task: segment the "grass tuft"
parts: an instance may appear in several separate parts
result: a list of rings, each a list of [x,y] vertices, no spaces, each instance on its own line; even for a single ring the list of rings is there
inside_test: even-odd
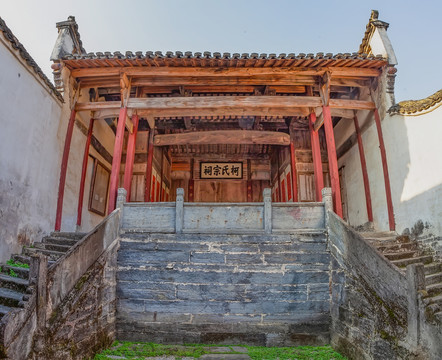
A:
[[[190,344],[186,345],[164,345],[147,342],[123,342],[115,341],[109,349],[105,350],[94,357],[94,360],[108,360],[113,359],[109,356],[117,356],[122,357],[128,360],[143,360],[147,357],[174,356],[178,359],[185,357],[199,358],[203,355],[212,353],[209,349],[215,345]],[[248,355],[254,360],[346,360],[346,358],[336,352],[329,346],[316,347],[312,346],[288,347],[269,347],[247,346],[240,345],[248,350]],[[239,354],[239,352],[235,352],[230,346],[220,345],[229,349],[226,353],[231,354]]]

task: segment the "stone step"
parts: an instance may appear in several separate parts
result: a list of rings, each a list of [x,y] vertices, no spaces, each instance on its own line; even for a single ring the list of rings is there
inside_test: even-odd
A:
[[[367,238],[368,237],[376,238],[379,237],[395,237],[399,235],[396,232],[392,231],[386,231],[376,232],[370,231],[368,232],[360,232],[361,235]]]
[[[5,315],[12,310],[14,309],[12,308],[7,306],[1,305],[0,306],[0,319]]]
[[[42,243],[44,243],[58,245],[72,246],[76,244],[79,240],[75,239],[68,239],[59,237],[47,236],[42,238]]]
[[[42,249],[60,252],[65,253],[73,246],[68,245],[64,245],[47,243],[42,243],[38,242],[40,243],[34,243],[35,248]]]
[[[418,252],[416,251],[402,251],[404,252],[388,253],[384,253],[384,255],[387,259],[392,260],[401,260],[410,259],[418,257]]]
[[[437,273],[442,271],[442,264],[437,262],[433,262],[424,266],[425,275],[429,275]]]
[[[54,237],[66,239],[71,240],[79,240],[83,238],[87,233],[77,232],[52,232],[50,235],[50,237]]]
[[[426,289],[429,295],[433,297],[442,294],[442,283],[437,283],[433,284],[426,286]]]
[[[419,245],[415,242],[399,243],[394,242],[396,243],[390,244],[380,245],[377,247],[379,251],[384,252],[382,253],[397,252],[413,250],[417,250]]]
[[[420,263],[427,264],[431,263],[433,261],[433,257],[430,255],[426,255],[424,256],[420,256],[412,258],[406,259],[396,260],[390,261],[396,266],[401,268],[405,267],[410,264]]]
[[[12,266],[5,264],[7,265],[1,265],[2,271],[5,274],[10,274],[11,269],[18,277],[19,278],[26,280],[30,279],[29,278],[29,268],[17,267]]]
[[[9,289],[14,290],[20,292],[26,292],[26,290],[29,285],[29,281],[18,277],[14,277],[9,275],[4,274],[0,274],[0,287]]]
[[[425,282],[426,286],[442,282],[442,272],[441,272],[425,276]]]
[[[8,289],[2,288],[0,288],[0,305],[2,305],[10,307],[22,307],[23,293]]]
[[[437,305],[442,306],[442,295],[436,295],[438,296],[434,296],[430,297],[430,302],[435,304],[439,304]]]
[[[66,253],[62,252],[35,248],[24,247],[26,248],[23,248],[23,253],[30,256],[33,254],[40,253],[48,256],[50,260],[56,261],[57,260]]]
[[[11,257],[14,261],[19,262],[30,265],[30,257],[26,255],[22,254],[13,254]]]

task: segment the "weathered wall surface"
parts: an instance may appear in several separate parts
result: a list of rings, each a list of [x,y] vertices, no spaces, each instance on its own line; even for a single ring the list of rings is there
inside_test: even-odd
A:
[[[89,269],[76,283],[72,291],[66,296],[61,304],[53,310],[47,322],[46,329],[42,334],[43,339],[40,339],[41,348],[34,346],[34,355],[46,359],[86,359],[110,345],[115,340],[115,317],[116,303],[115,282],[117,258],[118,242],[115,242]],[[34,343],[39,345],[39,339]]]
[[[117,338],[124,340],[141,340],[168,343],[241,343],[274,346],[325,344],[329,342],[330,315],[329,270],[330,255],[326,249],[326,236],[322,230],[310,234],[274,235],[211,235],[189,234],[149,234],[135,233],[122,235],[121,246],[118,257],[117,290]]]
[[[328,228],[330,247],[332,258],[332,291],[331,314],[332,319],[331,336],[331,343],[335,349],[352,359],[400,359],[409,358],[411,353],[408,338],[408,304],[407,300],[408,284],[406,277],[370,245],[356,233],[350,229],[334,214],[330,213],[330,219]]]
[[[61,102],[49,91],[38,76],[25,64],[16,50],[11,49],[11,44],[4,41],[3,35],[0,33],[0,57],[1,61],[0,82],[0,122],[2,126],[0,135],[0,261],[6,260],[12,252],[18,251],[22,245],[29,244],[51,230],[55,216],[55,210],[61,154],[60,150],[61,144],[58,134],[60,127]]]

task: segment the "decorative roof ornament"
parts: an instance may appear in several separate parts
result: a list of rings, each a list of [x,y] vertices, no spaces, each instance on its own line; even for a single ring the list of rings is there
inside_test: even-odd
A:
[[[70,55],[86,55],[86,50],[83,48],[82,43],[78,29],[78,25],[75,20],[75,16],[69,16],[67,20],[61,22],[55,23],[58,30],[58,37],[54,46],[51,56],[51,61],[57,61],[65,56]]]
[[[431,95],[426,98],[419,100],[412,100],[402,101],[396,104],[389,109],[388,113],[392,115],[395,114],[409,115],[414,114],[419,115],[421,114],[415,114],[428,110],[427,112],[433,111],[437,107],[442,105],[442,89]]]
[[[378,19],[379,13],[377,10],[372,10],[370,18],[368,24],[367,24],[365,33],[358,51],[359,54],[364,54],[371,55],[373,54],[370,42],[374,33],[376,28],[383,28],[387,31],[389,24]]]

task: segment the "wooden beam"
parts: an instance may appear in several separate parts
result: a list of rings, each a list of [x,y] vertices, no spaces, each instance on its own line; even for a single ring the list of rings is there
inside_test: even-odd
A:
[[[395,231],[395,222],[391,191],[387,160],[385,146],[383,138],[382,128],[379,114],[377,109],[375,109],[374,114],[376,126],[379,142],[379,147],[380,151],[384,177],[385,190],[386,194],[387,206],[389,223],[389,227],[391,231]]]
[[[315,129],[314,131],[313,125],[317,123],[316,119],[316,115],[314,112],[309,115],[309,129],[311,141],[312,153],[314,169],[315,185],[315,197],[317,202],[322,201],[322,190],[324,186],[323,177],[323,171],[321,154],[319,137],[319,133]]]
[[[295,112],[305,108],[323,106],[320,97],[304,96],[215,96],[213,97],[195,97],[151,98],[130,98],[128,101],[128,108],[136,110],[144,110],[152,116],[206,116],[229,115],[250,115],[261,116],[275,114],[283,114],[289,116],[293,116]],[[330,99],[330,108],[362,110],[373,110],[375,106],[374,102],[357,100]],[[109,102],[90,102],[77,104],[75,108],[78,111],[94,111],[106,109],[118,109],[121,103],[117,101],[111,101]],[[309,113],[308,109],[302,113]]]
[[[91,117],[90,119],[88,131],[86,141],[84,152],[82,167],[82,171],[80,181],[79,197],[78,201],[77,214],[77,226],[81,226],[82,216],[83,205],[84,191],[86,175],[88,161],[89,155],[89,150],[92,137],[93,128],[94,122],[94,118]]]
[[[373,110],[376,108],[375,103],[371,101],[357,100],[335,99],[330,99],[329,102],[330,108],[339,109],[343,109],[364,110]]]
[[[106,68],[80,68],[71,70],[71,75],[75,78],[95,77],[106,76],[118,76],[122,73],[132,77],[145,77],[150,76],[154,77],[163,76],[174,77],[178,76],[201,77],[212,77],[245,76],[268,75],[276,76],[303,75],[323,76],[325,72],[329,72],[332,77],[376,77],[382,74],[380,70],[371,68],[337,67],[310,68],[302,67],[274,67],[257,68],[251,67],[240,67],[242,68],[230,67],[222,68],[216,67],[212,68],[202,67],[108,67]]]
[[[136,114],[132,116],[132,120],[134,127],[133,132],[129,134],[128,142],[127,147],[127,152],[125,164],[124,177],[124,183],[123,187],[125,188],[127,192],[126,201],[129,202],[130,200],[133,169],[135,154],[135,147],[139,118]]]
[[[329,168],[332,191],[332,195],[333,199],[335,213],[342,218],[343,216],[340,187],[338,165],[337,160],[336,149],[333,126],[329,107],[325,106],[323,107],[324,127],[326,137],[328,158],[329,162]]]
[[[127,107],[122,107],[120,111],[117,127],[115,139],[113,157],[111,175],[110,180],[109,191],[108,214],[109,214],[115,209],[120,170],[123,146],[124,132],[125,122],[127,115]]]
[[[61,164],[60,176],[59,180],[58,195],[56,212],[55,227],[55,231],[60,231],[61,227],[62,214],[63,208],[64,190],[65,186],[67,169],[70,148],[75,120],[76,113],[75,109],[72,109],[71,112],[66,132],[64,147]]]
[[[322,112],[317,119],[315,114],[315,121],[313,125],[313,128],[314,132],[318,132],[321,127],[322,126],[324,122],[324,117]]]
[[[330,94],[330,83],[331,77],[330,72],[325,72],[323,76],[320,78],[319,85],[319,90],[321,99],[324,106],[329,106]]]
[[[217,130],[215,131],[207,131],[183,133],[160,135],[156,135],[154,139],[155,146],[183,145],[222,144],[260,144],[283,145],[290,145],[290,137],[288,134],[280,132],[265,131],[249,130]]]
[[[362,171],[364,187],[366,203],[367,214],[369,222],[373,222],[373,217],[371,197],[369,181],[364,150],[359,123],[356,115],[354,115],[354,122],[355,130],[357,138]]]

